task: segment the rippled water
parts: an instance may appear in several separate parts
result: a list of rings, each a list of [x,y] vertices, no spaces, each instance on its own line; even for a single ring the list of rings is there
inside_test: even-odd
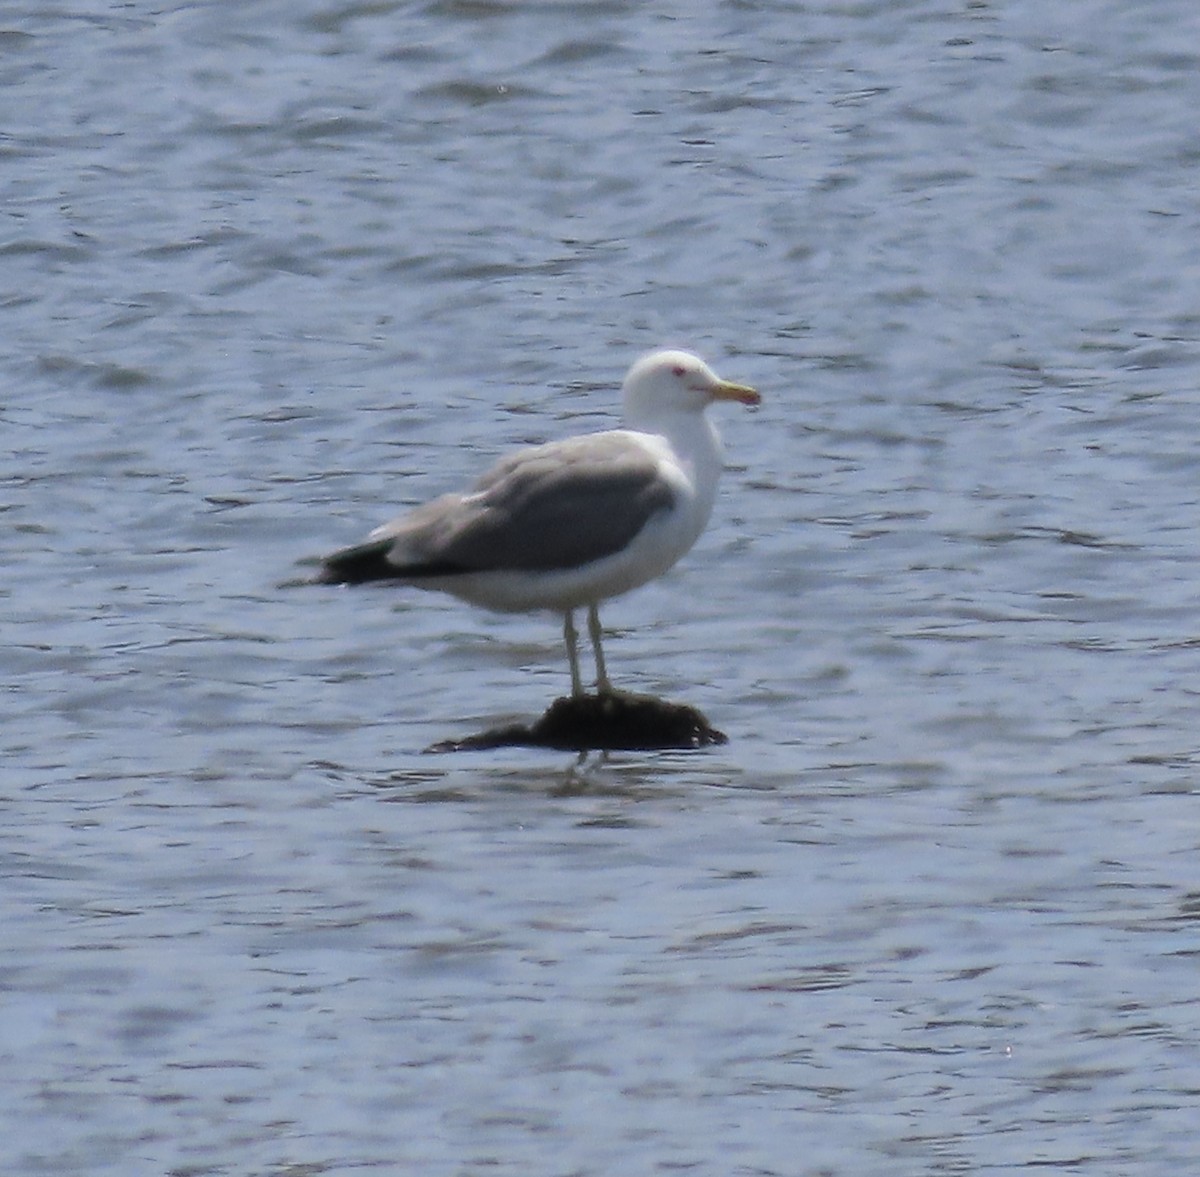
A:
[[[1200,15],[1192,3],[747,2],[90,4],[10,4],[0,25],[3,364],[3,840],[0,844],[0,1149],[7,1174],[610,1174],[1183,1173],[1193,1167],[1200,1066],[1196,548],[1200,358]],[[732,743],[695,755],[422,754],[433,741],[538,712],[566,683],[554,620],[493,617],[433,596],[288,588],[298,558],[344,543],[404,505],[453,487],[506,447],[611,422],[615,385],[636,353],[665,341],[689,346],[767,395],[760,412],[721,414],[731,462],[711,532],[667,579],[608,607],[610,670],[621,683],[700,705]]]

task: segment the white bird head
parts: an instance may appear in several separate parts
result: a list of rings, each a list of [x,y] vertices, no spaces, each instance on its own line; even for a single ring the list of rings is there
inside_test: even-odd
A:
[[[625,378],[622,389],[623,408],[626,422],[633,425],[677,412],[698,413],[717,400],[735,401],[746,405],[757,405],[762,398],[754,388],[720,379],[705,362],[693,354],[679,350],[663,350],[647,354],[634,363]]]

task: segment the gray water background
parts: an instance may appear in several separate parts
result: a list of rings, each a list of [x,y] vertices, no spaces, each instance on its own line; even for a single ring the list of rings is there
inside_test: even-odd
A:
[[[504,1175],[1183,1174],[1197,1168],[1200,1061],[1197,507],[1200,496],[1200,9],[1190,0],[739,2],[93,3],[10,3],[0,18],[2,715],[0,719],[0,1147],[4,1174]],[[638,352],[663,343],[686,344],[766,396],[759,411],[721,410],[730,463],[710,532],[667,578],[607,607],[610,670],[620,684],[700,705],[732,742],[696,755],[422,754],[432,741],[536,713],[567,685],[555,620],[496,617],[432,595],[286,587],[299,558],[351,541],[400,508],[457,486],[508,447],[612,423],[617,382]]]

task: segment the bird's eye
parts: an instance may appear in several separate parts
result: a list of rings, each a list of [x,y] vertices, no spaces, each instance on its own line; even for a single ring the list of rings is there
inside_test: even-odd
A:
[[[675,365],[672,369],[673,375],[677,377],[684,377],[686,370],[682,365]]]

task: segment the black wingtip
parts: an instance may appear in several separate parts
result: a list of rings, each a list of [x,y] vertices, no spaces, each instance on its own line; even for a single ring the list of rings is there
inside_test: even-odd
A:
[[[380,580],[394,580],[398,578],[398,571],[395,565],[387,561],[387,546],[364,545],[334,553],[321,559],[316,578],[317,583],[330,584],[357,584]]]
[[[457,575],[467,570],[447,562],[403,565],[398,565],[388,560],[392,548],[389,541],[381,541],[340,550],[317,560],[319,567],[313,583],[354,585],[379,581],[406,582]]]

